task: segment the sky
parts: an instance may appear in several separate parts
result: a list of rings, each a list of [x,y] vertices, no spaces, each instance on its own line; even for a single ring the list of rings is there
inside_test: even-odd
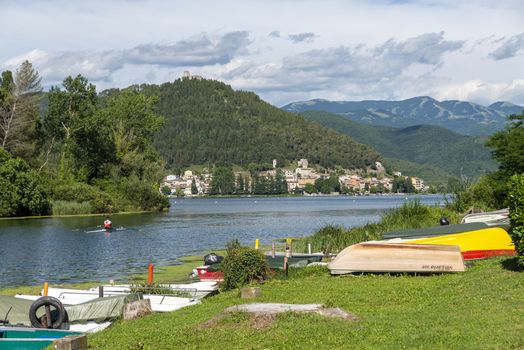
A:
[[[189,1],[105,0],[76,1],[70,0],[0,0],[0,70],[14,70],[25,60],[29,60],[40,73],[44,88],[60,84],[66,76],[82,74],[100,90],[143,83],[161,83],[178,79],[185,71],[211,79],[223,81],[236,89],[254,91],[271,104],[281,106],[291,102],[319,98],[331,100],[402,99],[425,95],[441,100],[452,99],[465,100],[485,105],[501,100],[524,105],[524,1],[386,0],[365,1],[339,0],[289,0],[239,1],[193,0]]]

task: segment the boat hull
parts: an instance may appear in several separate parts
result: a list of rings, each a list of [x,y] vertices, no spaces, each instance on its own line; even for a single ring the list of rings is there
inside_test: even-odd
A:
[[[497,256],[508,256],[515,255],[515,250],[514,245],[510,236],[504,229],[498,227],[494,227],[475,231],[431,237],[401,240],[404,242],[414,244],[456,245],[460,247],[460,250],[465,260],[479,259]]]
[[[43,349],[51,345],[54,340],[73,335],[79,335],[83,333],[60,330],[55,330],[20,327],[0,327],[0,350],[20,350]]]
[[[463,259],[458,246],[440,245],[395,243],[381,242],[367,242],[356,244],[346,248],[341,252],[337,256],[333,261],[327,264],[331,274],[345,274],[357,272],[385,272],[402,273],[400,272],[425,273],[461,272],[465,271]]]

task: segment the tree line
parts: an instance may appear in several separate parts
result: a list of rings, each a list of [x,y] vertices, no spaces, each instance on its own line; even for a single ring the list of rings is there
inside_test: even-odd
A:
[[[277,169],[275,175],[267,174],[261,175],[254,171],[250,176],[240,174],[235,177],[233,170],[228,167],[217,167],[214,171],[210,186],[210,195],[242,195],[249,194],[260,195],[283,194],[288,194],[288,185],[284,173],[281,169]]]
[[[2,71],[0,83],[0,139],[2,147],[0,155],[0,182],[11,190],[0,195],[0,216],[116,212],[116,211],[161,209],[169,205],[166,198],[158,192],[158,184],[163,175],[164,163],[153,145],[153,137],[163,124],[163,117],[155,112],[157,98],[145,95],[133,88],[121,90],[107,98],[98,97],[95,86],[82,76],[66,77],[61,86],[54,86],[43,95],[39,73],[26,60],[14,74],[10,71]],[[41,113],[40,106],[46,106]]]

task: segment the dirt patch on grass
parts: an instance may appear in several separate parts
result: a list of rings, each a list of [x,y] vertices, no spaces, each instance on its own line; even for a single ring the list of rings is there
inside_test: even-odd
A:
[[[276,320],[278,315],[274,314],[251,314],[250,317],[250,325],[253,329],[260,330],[266,329],[272,326],[272,325]]]
[[[200,324],[196,326],[196,330],[203,330],[208,328],[223,327],[227,327],[232,328],[237,327],[241,324],[245,324],[252,328],[256,330],[263,330],[268,328],[272,326],[277,319],[278,315],[274,314],[251,314],[240,312],[235,315],[230,313],[221,313],[207,321]]]

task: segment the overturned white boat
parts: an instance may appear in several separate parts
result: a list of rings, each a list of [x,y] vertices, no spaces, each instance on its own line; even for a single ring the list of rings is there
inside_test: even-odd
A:
[[[124,305],[141,299],[140,294],[130,294],[111,297],[94,299],[86,302],[74,305],[68,304],[64,304],[54,298],[37,296],[0,296],[0,313],[3,319],[1,321],[4,325],[12,327],[17,326],[44,328],[56,328],[85,333],[95,332],[106,328],[115,320],[122,317],[122,312]],[[49,316],[42,310],[49,308]]]
[[[461,272],[465,271],[464,261],[459,246],[451,245],[417,244],[397,243],[378,241],[372,241],[356,244],[348,247],[341,251],[328,265],[331,274],[345,274],[359,272],[390,272],[397,273],[406,272],[429,273],[456,272]]]
[[[104,291],[102,298],[99,291],[74,289],[54,288],[48,288],[48,296],[54,297],[56,298],[65,305],[76,305],[91,301],[98,299],[103,299],[106,297],[122,296],[133,293],[130,291],[125,292],[119,291]],[[184,307],[199,304],[201,300],[189,297],[179,297],[170,295],[158,294],[142,294],[143,299],[149,299],[150,301],[152,310],[158,312],[168,312],[177,310]],[[41,296],[26,295],[17,294],[15,297],[23,299],[35,300]]]
[[[487,225],[505,224],[509,225],[509,208],[489,212],[473,213],[464,216],[461,221],[462,224],[479,222],[489,224]]]

